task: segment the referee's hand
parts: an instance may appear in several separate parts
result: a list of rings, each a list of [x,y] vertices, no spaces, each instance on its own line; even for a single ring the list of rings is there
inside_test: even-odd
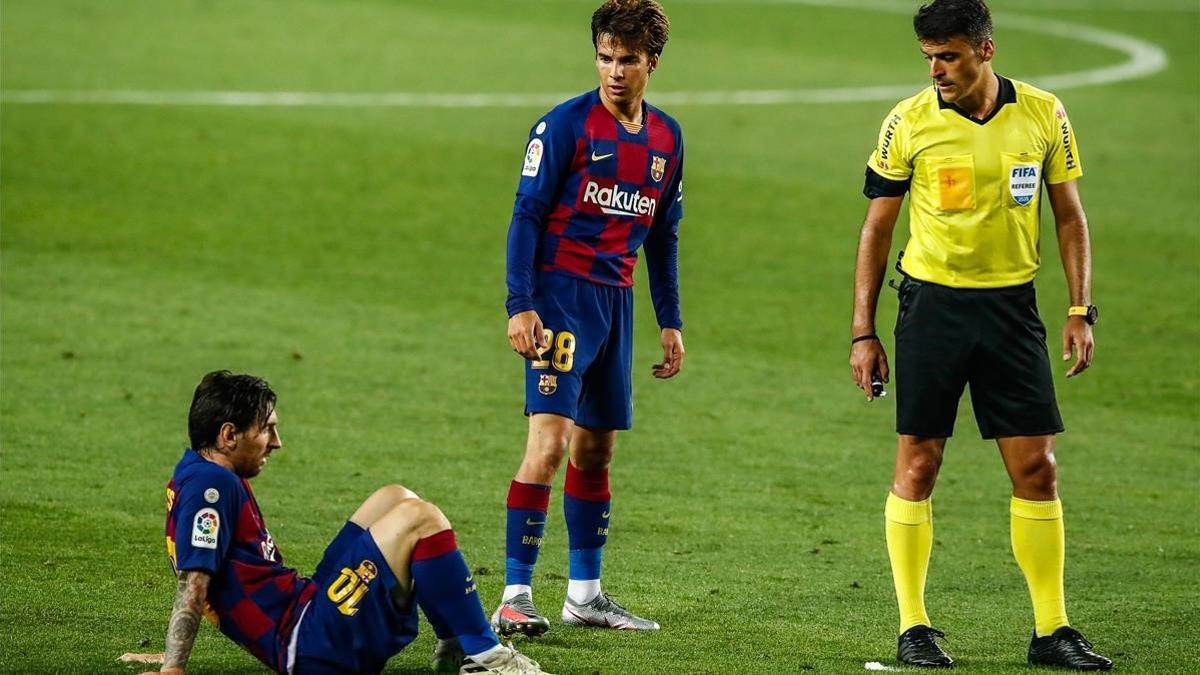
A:
[[[543,323],[536,311],[529,310],[513,315],[508,322],[507,335],[513,351],[530,360],[536,360],[540,358],[540,353],[546,350],[549,346],[545,334]]]
[[[878,338],[852,342],[849,361],[853,378],[857,386],[864,391],[868,401],[872,401],[874,397],[871,379],[873,374],[878,374],[885,383],[889,381],[889,370],[886,352]]]
[[[1075,362],[1066,373],[1066,377],[1070,378],[1081,373],[1089,367],[1093,359],[1095,346],[1092,326],[1088,324],[1082,316],[1069,316],[1063,330],[1062,361],[1069,361],[1073,352],[1076,358]]]

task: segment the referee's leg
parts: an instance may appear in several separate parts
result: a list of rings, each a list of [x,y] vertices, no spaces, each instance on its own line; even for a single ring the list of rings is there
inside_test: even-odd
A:
[[[899,633],[903,634],[912,627],[932,625],[925,609],[924,592],[933,539],[930,499],[942,461],[946,438],[899,435],[892,486],[885,507],[886,537],[900,617]]]
[[[1027,581],[1033,606],[1037,636],[1047,636],[1069,624],[1066,613],[1063,580],[1065,549],[1062,506],[1057,493],[1054,435],[1001,437],[996,440],[1013,486],[1011,505],[1011,538],[1014,555]]]

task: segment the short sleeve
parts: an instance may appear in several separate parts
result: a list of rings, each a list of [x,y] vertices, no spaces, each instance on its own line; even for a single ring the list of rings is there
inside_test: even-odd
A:
[[[1069,118],[1061,102],[1055,97],[1052,125],[1053,134],[1049,142],[1050,150],[1046,157],[1043,169],[1045,180],[1048,184],[1058,184],[1079,178],[1083,174],[1078,147]]]
[[[548,206],[557,203],[565,177],[575,153],[575,136],[569,120],[549,113],[532,127],[526,147],[517,194],[531,197]]]
[[[210,470],[198,472],[184,482],[175,498],[175,554],[177,571],[202,570],[215,575],[221,567],[231,545],[242,501],[239,480],[226,471]]]
[[[911,179],[912,171],[911,159],[909,155],[910,150],[907,135],[909,131],[908,126],[898,109],[893,109],[888,115],[881,126],[877,144],[870,156],[867,163],[869,169],[883,178],[895,182],[906,182]]]

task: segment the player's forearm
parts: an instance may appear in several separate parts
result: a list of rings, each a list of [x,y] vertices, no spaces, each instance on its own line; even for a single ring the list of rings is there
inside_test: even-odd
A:
[[[892,242],[892,227],[869,219],[864,224],[861,231],[855,270],[854,295],[854,302],[851,331],[853,337],[876,333],[875,320],[879,293],[885,273],[886,265]]]
[[[541,204],[526,197],[518,197],[514,206],[514,210],[508,233],[507,246],[506,281],[508,294],[506,302],[506,308],[509,316],[533,309],[532,298],[536,257],[540,234]]]
[[[1069,304],[1073,306],[1085,306],[1091,304],[1091,252],[1087,222],[1082,210],[1076,215],[1057,221],[1056,226],[1061,258],[1066,278],[1069,296]]]
[[[682,329],[678,267],[678,246],[677,223],[669,226],[665,224],[656,226],[663,229],[653,231],[647,238],[643,247],[646,254],[647,272],[652,300],[660,328],[671,328]]]
[[[173,609],[169,622],[164,653],[163,670],[176,669],[181,671],[186,667],[203,613],[210,577],[207,573],[199,571],[183,571],[179,575]]]

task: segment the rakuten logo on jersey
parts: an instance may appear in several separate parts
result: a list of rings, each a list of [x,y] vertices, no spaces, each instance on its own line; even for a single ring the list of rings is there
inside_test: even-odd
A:
[[[629,192],[622,190],[620,186],[602,187],[590,179],[584,187],[582,200],[583,204],[593,204],[599,207],[602,212],[609,215],[640,216],[646,216],[653,217],[656,210],[657,200],[651,197],[643,196],[640,191]]]

